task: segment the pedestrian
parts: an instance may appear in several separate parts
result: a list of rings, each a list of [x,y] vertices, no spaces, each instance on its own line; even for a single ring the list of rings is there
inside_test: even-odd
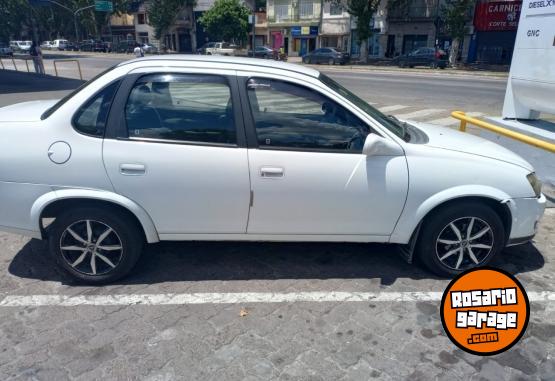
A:
[[[40,46],[34,41],[33,40],[30,50],[30,54],[32,57],[35,69],[35,72],[39,74],[45,74],[44,64],[43,63],[42,52]]]
[[[138,44],[136,44],[136,47],[134,49],[134,53],[136,58],[139,58],[144,57],[144,51],[142,47]]]

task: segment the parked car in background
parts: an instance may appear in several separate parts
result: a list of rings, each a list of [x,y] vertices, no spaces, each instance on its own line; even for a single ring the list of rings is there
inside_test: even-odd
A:
[[[204,50],[204,54],[209,55],[220,55],[231,56],[235,55],[236,51],[238,47],[234,45],[224,42],[216,42],[211,45],[207,46]]]
[[[10,41],[10,48],[11,46],[13,52],[26,53],[28,53],[31,47],[32,42],[30,41]]]
[[[11,47],[4,43],[0,42],[0,56],[13,56],[13,51]]]
[[[51,41],[44,41],[40,44],[40,48],[43,50],[48,50],[52,49],[53,46]]]
[[[137,45],[137,42],[132,40],[124,40],[119,42],[118,42],[113,50],[118,53],[132,53],[134,49]]]
[[[79,49],[79,45],[77,43],[69,41],[67,41],[66,45],[64,50],[67,51],[78,51]]]
[[[94,40],[90,39],[92,40],[86,40],[82,41],[80,45],[80,50],[82,51],[95,52],[102,52],[106,53],[111,51],[111,44],[108,42],[106,42],[98,40]]]
[[[317,64],[326,63],[330,65],[334,65],[339,64],[343,65],[349,62],[350,56],[348,53],[339,51],[335,48],[329,47],[324,47],[322,48],[316,49],[309,53],[304,55],[302,58],[303,63],[310,64]]]
[[[202,55],[206,55],[206,49],[214,47],[216,43],[214,42],[208,42],[204,44],[201,47],[197,48],[196,53]]]
[[[257,46],[255,47],[254,56],[256,58],[273,59],[277,59],[278,57],[279,52],[267,46]],[[251,48],[248,52],[248,56],[251,57],[254,55]]]
[[[156,46],[146,43],[142,44],[141,47],[145,54],[158,54],[158,49]]]
[[[393,61],[400,67],[408,67],[412,68],[416,66],[426,66],[432,68],[436,68],[445,69],[447,65],[447,56],[444,50],[427,47],[421,47],[407,54],[396,57]]]
[[[67,40],[63,39],[57,39],[53,41],[52,40],[51,47],[52,49],[56,49],[61,51],[66,50],[66,49],[68,42]]]
[[[48,241],[50,253],[62,269],[80,281],[95,284],[109,283],[131,272],[145,244],[166,240],[374,242],[401,245],[408,261],[416,259],[441,276],[452,276],[487,264],[507,246],[530,242],[547,203],[533,167],[520,156],[487,139],[434,125],[400,120],[386,115],[327,76],[311,68],[272,61],[232,57],[172,55],[136,59],[120,63],[60,100],[30,101],[0,108],[0,164],[0,186],[0,229]]]

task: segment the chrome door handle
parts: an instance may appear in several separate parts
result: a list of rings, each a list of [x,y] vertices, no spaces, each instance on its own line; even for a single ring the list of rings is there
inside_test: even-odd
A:
[[[284,169],[279,167],[263,167],[260,169],[260,173],[261,177],[270,178],[276,178],[283,177],[284,175]]]
[[[141,164],[120,164],[120,173],[123,175],[142,175],[146,173],[146,169],[145,165]]]

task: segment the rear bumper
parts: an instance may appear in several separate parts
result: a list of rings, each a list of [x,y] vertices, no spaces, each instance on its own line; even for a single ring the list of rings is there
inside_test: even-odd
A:
[[[529,241],[535,236],[539,222],[544,213],[546,205],[546,199],[543,194],[538,198],[518,198],[510,200],[509,205],[512,216],[512,226],[507,246],[525,243]]]

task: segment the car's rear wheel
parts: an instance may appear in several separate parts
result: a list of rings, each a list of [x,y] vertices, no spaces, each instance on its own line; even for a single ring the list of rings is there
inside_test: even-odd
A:
[[[505,230],[501,219],[497,213],[485,203],[473,202],[463,202],[456,204],[450,204],[436,211],[426,218],[421,229],[417,245],[417,255],[426,267],[436,274],[443,276],[454,276],[469,269],[483,266],[490,262],[505,246]]]
[[[137,223],[126,215],[117,211],[108,209],[79,208],[62,213],[56,218],[50,231],[49,242],[51,252],[60,266],[77,280],[89,284],[103,284],[112,282],[128,274],[139,259],[144,243],[144,239]]]

